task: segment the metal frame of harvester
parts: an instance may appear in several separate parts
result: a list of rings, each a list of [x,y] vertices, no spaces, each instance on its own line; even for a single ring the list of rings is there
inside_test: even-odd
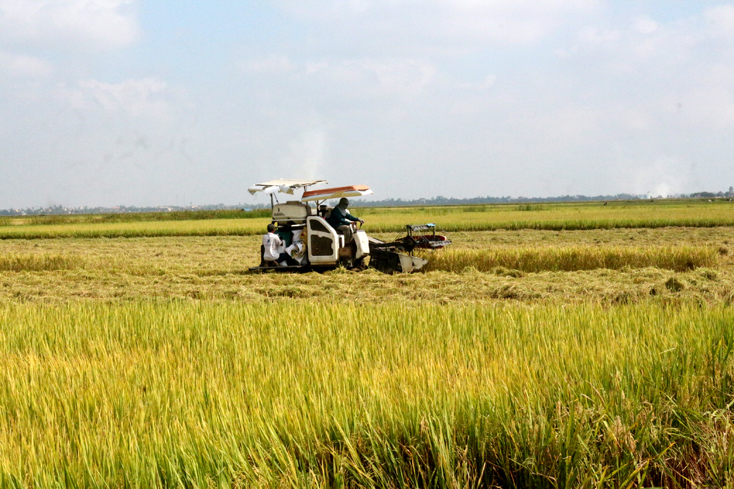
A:
[[[367,186],[359,185],[313,190],[309,191],[308,187],[328,183],[323,180],[275,180],[251,186],[248,190],[253,195],[259,192],[269,195],[271,200],[272,220],[281,235],[294,237],[297,241],[290,243],[299,265],[278,265],[261,260],[260,265],[249,269],[255,272],[275,271],[282,272],[294,272],[340,268],[362,269],[368,266],[389,274],[400,272],[410,273],[419,270],[428,263],[426,259],[414,255],[414,248],[438,249],[452,243],[444,236],[436,234],[436,228],[434,224],[408,225],[406,235],[388,243],[371,237],[362,229],[355,229],[353,242],[345,243],[344,236],[338,233],[326,220],[331,208],[326,206],[326,201],[343,197],[356,197],[373,194]],[[277,198],[276,193],[291,195],[298,189],[303,189],[301,200],[290,200],[280,204]]]

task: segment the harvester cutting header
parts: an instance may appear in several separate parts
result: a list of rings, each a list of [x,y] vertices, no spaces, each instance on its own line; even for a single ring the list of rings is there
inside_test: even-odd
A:
[[[366,186],[360,185],[308,190],[314,186],[328,183],[323,180],[274,180],[251,186],[248,190],[254,196],[258,191],[271,196],[272,221],[263,240],[260,265],[249,270],[254,271],[300,271],[332,269],[341,266],[352,269],[363,269],[369,266],[388,274],[418,271],[426,264],[428,260],[413,255],[414,248],[438,249],[452,243],[445,236],[437,235],[435,224],[406,225],[406,235],[391,242],[382,241],[368,236],[360,226],[365,222],[348,213],[349,199],[374,193]],[[304,190],[300,200],[289,200],[284,203],[278,201],[276,194],[281,193],[292,195],[299,189]],[[328,207],[326,201],[340,199],[336,207]]]

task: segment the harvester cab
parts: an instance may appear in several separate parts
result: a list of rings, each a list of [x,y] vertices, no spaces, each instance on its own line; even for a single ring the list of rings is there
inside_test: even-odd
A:
[[[425,259],[413,255],[413,249],[421,247],[436,249],[451,243],[444,236],[436,235],[434,225],[408,226],[407,235],[392,242],[385,242],[368,236],[366,232],[355,225],[352,231],[352,239],[347,242],[344,235],[337,231],[328,221],[331,208],[326,205],[327,201],[344,197],[358,197],[374,193],[366,186],[358,185],[311,190],[307,188],[328,183],[323,180],[275,180],[251,186],[248,190],[253,195],[260,192],[271,196],[272,221],[282,242],[282,251],[290,258],[284,262],[266,261],[261,248],[261,264],[249,270],[258,272],[269,271],[300,271],[332,269],[340,266],[351,269],[363,269],[368,265],[385,273],[417,271],[427,263]],[[291,195],[298,189],[303,189],[301,200],[289,200],[281,204],[276,197],[277,192]],[[417,235],[413,233],[430,230],[432,234]],[[425,243],[440,243],[440,245],[430,246]]]

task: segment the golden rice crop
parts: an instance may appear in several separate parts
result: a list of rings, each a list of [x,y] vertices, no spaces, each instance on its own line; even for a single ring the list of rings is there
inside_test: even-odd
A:
[[[523,229],[552,230],[584,230],[626,228],[658,228],[672,226],[705,227],[734,225],[734,202],[709,202],[678,201],[674,202],[635,202],[615,203],[605,206],[598,202],[582,203],[567,203],[519,206],[507,205],[450,206],[367,209],[354,209],[353,213],[365,219],[367,232],[399,232],[405,229],[405,224],[420,224],[430,221],[447,232],[458,231],[478,231],[504,229],[508,230]]]
[[[0,305],[0,485],[12,487],[625,487],[723,486],[731,481],[734,457],[727,441],[734,435],[732,380],[734,373],[734,309],[695,304],[668,307],[652,304],[610,308],[595,305],[526,307],[407,305],[350,306],[346,304],[278,301],[266,304],[131,301],[126,304]]]
[[[734,225],[734,204],[729,202],[707,202],[680,201],[676,202],[622,202],[604,206],[599,202],[581,203],[564,203],[536,205],[502,205],[366,208],[354,208],[352,213],[365,219],[365,229],[371,233],[401,233],[407,224],[434,223],[447,232],[511,229],[564,230],[585,230],[627,228],[658,228],[672,226],[707,227]],[[118,216],[73,216],[68,218],[36,217],[10,218],[0,219],[0,238],[22,238],[27,239],[68,237],[132,237],[155,236],[215,236],[254,235],[263,233],[269,217],[237,218],[238,212],[224,213],[171,213],[141,214],[134,220],[118,221]],[[264,211],[258,211],[250,215],[261,216]]]
[[[483,272],[489,272],[499,267],[526,272],[557,271],[570,271],[604,269],[620,270],[627,267],[634,268],[656,267],[678,271],[683,271],[701,267],[715,267],[719,260],[719,254],[717,248],[706,246],[671,246],[649,247],[609,246],[601,247],[579,246],[569,247],[509,247],[477,249],[446,249],[439,252],[423,254],[430,260],[425,270],[459,272],[470,267]]]
[[[185,220],[177,221],[142,221],[120,222],[82,223],[61,224],[0,226],[0,238],[7,239],[77,238],[91,238],[106,237],[110,238],[184,236],[212,236],[253,235],[263,233],[266,226],[270,219],[257,218],[253,219],[228,219]]]
[[[77,268],[83,266],[84,262],[80,257],[71,255],[51,254],[44,253],[38,254],[19,254],[14,253],[0,255],[0,271],[11,271],[15,272],[26,271],[44,271],[65,270]]]

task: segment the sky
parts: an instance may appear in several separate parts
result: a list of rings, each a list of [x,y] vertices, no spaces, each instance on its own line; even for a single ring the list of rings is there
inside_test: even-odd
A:
[[[230,204],[266,202],[247,193],[249,185],[276,178],[320,178],[335,186],[362,184],[372,187],[375,199],[434,197],[600,195],[623,193],[657,195],[726,190],[734,184],[734,3],[721,1],[575,0],[0,0],[0,209],[58,205],[74,207]]]

